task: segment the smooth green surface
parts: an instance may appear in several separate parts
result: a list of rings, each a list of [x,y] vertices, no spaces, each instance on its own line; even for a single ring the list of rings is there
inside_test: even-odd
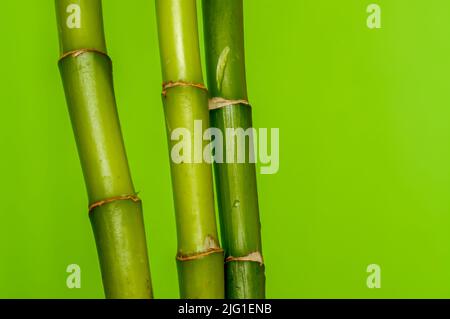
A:
[[[243,24],[243,0],[203,0],[203,12],[206,64],[210,97],[221,97],[226,99],[247,100],[247,89],[245,69],[244,35]],[[249,146],[254,144],[248,137],[245,152],[245,163],[238,163],[236,154],[233,163],[215,163],[216,190],[222,230],[222,240],[225,251],[225,257],[244,257],[256,252],[263,256],[261,240],[261,227],[259,213],[255,166],[249,159],[253,149]],[[232,299],[263,299],[265,295],[265,285],[264,266],[252,261],[233,261],[225,263],[226,283],[226,297]],[[228,128],[242,128],[246,130],[252,127],[252,111],[250,106],[239,104],[216,110],[210,112],[211,126],[220,129],[224,136],[223,146],[236,143],[236,139],[229,141],[225,133]],[[238,153],[237,146],[233,149],[233,155]],[[227,150],[224,146],[221,154],[226,154]],[[253,265],[235,265],[237,264],[255,264]]]
[[[261,226],[259,218],[255,165],[248,162],[240,164],[214,164],[217,196],[220,218],[222,240],[225,251],[225,257],[244,257],[256,252],[263,255],[260,234]],[[226,285],[226,297],[232,299],[263,299],[265,295],[265,285],[264,266],[251,261],[234,261],[225,263]],[[239,105],[237,106],[228,106],[222,109],[211,112],[211,125],[225,132],[226,128],[239,127],[246,129],[252,126],[251,107]],[[246,154],[247,161],[249,157],[249,148],[247,143]],[[227,145],[227,138],[224,138],[224,145]],[[252,265],[235,265],[237,264],[254,264]]]
[[[89,206],[104,200],[126,195],[136,194],[132,182],[118,116],[114,93],[112,75],[112,66],[110,58],[103,53],[95,52],[85,52],[66,56],[60,59],[59,66],[69,112],[88,195]],[[100,263],[105,294],[106,298],[152,298],[152,291],[146,242],[141,203],[129,200],[122,200],[104,204],[89,211]],[[64,21],[68,14],[60,8],[69,6],[70,1],[56,0],[59,32],[62,40],[61,52],[84,49],[83,42],[79,42],[77,38],[93,38],[92,33],[102,32],[103,28],[89,28],[94,25],[102,25],[101,0],[82,1],[80,12],[80,33],[72,39],[72,31]],[[104,36],[100,33],[98,43],[92,42],[90,49],[103,50]],[[85,16],[83,12],[91,12],[100,10],[96,16]]]
[[[120,201],[98,208],[90,217],[98,251],[105,293],[107,298],[118,298],[147,299],[152,297],[152,285],[149,270],[149,266],[145,234],[143,227],[142,208],[141,204],[128,201]]]
[[[179,164],[170,161],[172,181],[172,187],[177,229],[178,255],[187,256],[207,251],[212,246],[219,247],[214,206],[212,168],[210,164],[183,163]],[[194,261],[178,261],[178,277],[181,297],[190,299],[207,298],[224,298],[224,284],[223,253],[220,252]],[[169,144],[169,153],[176,141],[170,141],[170,136],[173,128],[183,127],[189,130],[193,137],[194,127],[194,120],[201,120],[205,123],[209,123],[209,119],[207,107],[207,93],[202,90],[191,88],[174,88],[169,90],[163,99]],[[191,141],[192,148],[195,142]]]
[[[206,257],[193,261],[177,261],[179,282],[181,295],[182,298],[197,299],[224,299],[224,286],[223,277],[218,280],[217,269],[223,269],[223,254],[212,254]]]
[[[212,173],[212,165],[205,163],[183,163],[177,164],[170,160],[170,150],[178,141],[171,141],[170,138],[173,128],[183,127],[194,134],[194,120],[202,120],[204,124],[210,123],[207,108],[207,96],[205,91],[191,88],[174,88],[169,90],[164,100],[164,107],[167,126],[168,146],[167,158],[171,166],[174,203],[178,233],[178,249],[181,254],[188,255],[205,250],[205,243],[209,235],[218,243],[216,221],[214,210],[214,199]],[[194,144],[193,137],[190,142],[193,150]],[[204,141],[203,146],[209,144]]]
[[[235,257],[242,257],[254,252],[261,251],[261,242],[258,235],[260,227],[258,216],[258,204],[256,190],[256,176],[254,164],[248,163],[243,164],[224,164],[216,165],[216,180],[223,184],[220,186],[219,205],[223,210],[222,227],[222,234],[226,232],[229,236],[224,236],[224,247],[227,251],[227,254]],[[213,112],[211,116],[211,121],[215,126],[223,131],[227,128],[237,126],[245,129],[251,126],[251,109],[246,106],[238,106],[243,108],[242,113],[234,113],[233,106],[229,106],[218,112]],[[219,193],[219,184],[217,190]]]
[[[177,229],[178,249],[177,256],[183,257],[200,255],[211,250],[220,248],[217,230],[213,186],[212,166],[201,159],[197,163],[194,153],[196,148],[195,135],[195,121],[200,121],[200,138],[209,126],[208,95],[205,89],[190,86],[169,88],[163,92],[163,101],[169,151],[168,151],[171,170],[172,184]],[[202,84],[202,72],[200,60],[200,50],[198,37],[196,0],[155,0],[158,25],[159,44],[163,82],[178,82]],[[177,260],[180,297],[189,299],[208,298],[217,299],[224,298],[224,282],[223,253],[218,251],[212,255],[189,261]],[[190,139],[186,142],[190,147],[192,156],[187,162],[175,163],[172,155],[172,148],[183,139]],[[190,136],[172,138],[173,131],[180,128],[185,129]],[[202,140],[200,152],[203,155],[203,149],[209,143]]]
[[[196,83],[202,83],[203,79],[201,66],[198,35],[197,32],[197,13],[195,0],[171,0],[167,1],[156,0],[156,18],[158,21],[159,43],[161,62],[162,77],[164,82],[175,81],[179,80]],[[148,32],[154,32],[154,28]]]
[[[96,0],[55,0],[56,12],[57,14],[60,49],[61,53],[67,52],[83,48],[92,49],[96,49],[102,52],[106,52],[106,46],[104,34],[104,29],[102,17],[102,1]],[[80,18],[80,28],[68,28],[67,26],[73,23],[76,18]]]
[[[75,137],[82,166],[90,204],[113,197],[135,193],[130,176],[113,94],[111,76],[111,63],[108,57],[95,53],[89,52],[75,57],[67,57],[60,61],[60,68]],[[102,274],[105,296],[109,298],[150,298],[152,294],[146,243],[141,204],[130,201],[119,201],[96,208],[89,213],[97,247]],[[87,209],[79,211],[87,217]]]
[[[249,97],[252,102],[255,127],[280,127],[280,172],[276,175],[257,175],[267,282],[267,297],[362,297],[407,297],[450,298],[450,93],[449,87],[450,61],[450,3],[446,0],[379,0],[383,18],[381,31],[366,28],[366,6],[373,1],[287,0],[283,2],[264,0],[245,0],[246,57]],[[3,195],[0,228],[0,297],[18,297],[103,298],[103,292],[97,254],[86,209],[87,197],[56,61],[58,57],[58,38],[53,1],[2,1],[2,37],[0,91],[3,112],[0,118],[1,174],[0,191]],[[177,267],[174,258],[177,243],[163,109],[161,105],[161,79],[154,2],[145,0],[110,0],[103,3],[108,50],[114,62],[114,77],[118,109],[134,183],[143,203],[155,298],[178,297]],[[377,262],[382,268],[382,289],[372,291],[366,287],[366,266]],[[68,289],[66,267],[74,262],[81,266],[81,289]]]
[[[116,108],[111,76],[112,72],[111,61],[105,56],[89,52],[76,57],[70,56],[59,62],[62,75],[75,137],[86,183],[90,204],[112,197],[135,193],[131,178],[122,137],[120,125]]]

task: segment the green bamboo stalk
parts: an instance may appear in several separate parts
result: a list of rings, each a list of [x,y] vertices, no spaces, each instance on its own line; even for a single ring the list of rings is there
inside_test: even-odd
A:
[[[215,215],[212,175],[212,166],[204,161],[200,163],[188,162],[177,164],[171,159],[172,184],[177,225],[178,249],[177,259],[180,294],[182,298],[192,299],[201,298],[224,298],[223,251],[219,247]],[[176,128],[186,128],[194,137],[194,121],[199,120],[203,122],[203,130],[209,126],[208,98],[206,90],[202,87],[203,79],[200,58],[196,6],[195,0],[156,0],[156,6],[163,81],[166,85],[163,94],[163,100],[170,153],[177,141],[172,141],[172,134]],[[193,150],[195,142],[192,137],[188,142]],[[206,140],[202,146],[206,146]]]
[[[222,242],[225,250],[226,264],[225,268],[226,284],[226,297],[233,299],[258,299],[265,298],[265,268],[262,262],[260,221],[259,214],[255,167],[254,163],[249,163],[250,143],[246,143],[246,163],[215,163],[216,185],[221,223]],[[247,92],[244,49],[243,0],[203,0],[203,11],[208,87],[212,98],[219,98],[235,102],[240,100],[247,101]],[[211,126],[221,129],[224,134],[224,145],[231,145],[224,131],[228,128],[241,128],[245,130],[252,127],[252,116],[251,107],[245,103],[241,103],[227,106],[210,111],[211,121]]]
[[[151,283],[141,202],[136,196],[130,173],[116,107],[113,86],[111,61],[107,55],[103,29],[101,0],[55,0],[60,40],[61,57],[59,65],[69,111],[85,181],[90,205],[90,218],[97,246],[105,294],[107,298],[152,298]]]

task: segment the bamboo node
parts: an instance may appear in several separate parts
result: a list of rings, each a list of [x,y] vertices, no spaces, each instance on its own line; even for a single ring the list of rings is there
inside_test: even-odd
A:
[[[188,255],[184,255],[179,253],[176,258],[177,260],[182,262],[186,261],[190,261],[200,259],[207,256],[218,253],[223,253],[223,249],[222,249],[218,247],[213,247],[215,248],[210,248],[203,252]]]
[[[142,200],[136,195],[134,194],[130,195],[132,194],[128,195],[124,195],[113,197],[99,201],[94,203],[89,206],[89,213],[91,213],[94,209],[102,206],[108,204],[112,203],[116,201],[121,201],[130,200],[134,202],[139,202]]]
[[[106,56],[109,60],[110,58],[107,53],[101,51],[96,49],[88,48],[82,48],[84,49],[79,49],[66,52],[59,58],[59,62],[60,61],[70,56],[75,57],[77,57],[85,53],[91,52],[92,53],[97,53],[101,55]]]
[[[245,99],[231,100],[220,97],[214,97],[209,100],[209,108],[210,110],[214,110],[222,108],[229,106],[241,104],[245,105],[250,106],[249,102]]]
[[[192,87],[197,88],[202,90],[207,91],[207,88],[201,83],[195,83],[180,81],[168,81],[170,82],[163,83],[162,88],[163,86],[162,94],[165,98],[168,89],[176,87]]]
[[[255,262],[260,264],[260,266],[263,266],[264,265],[264,261],[262,256],[260,252],[254,252],[247,255],[248,256],[236,257],[230,256],[225,259],[226,264],[227,263],[232,262]]]

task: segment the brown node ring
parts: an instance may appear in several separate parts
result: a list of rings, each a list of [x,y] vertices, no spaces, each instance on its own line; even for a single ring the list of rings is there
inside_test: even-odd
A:
[[[209,100],[209,108],[210,110],[214,110],[223,108],[227,106],[230,106],[242,104],[244,105],[251,106],[248,100],[242,99],[235,100],[231,100],[220,97],[214,97]]]
[[[252,262],[259,263],[261,267],[262,266],[264,265],[264,261],[262,256],[260,252],[255,252],[251,253],[246,256],[238,257],[230,256],[225,259],[226,264],[227,263],[232,262]]]
[[[185,261],[191,261],[195,260],[200,259],[207,256],[218,253],[223,253],[223,249],[219,248],[211,248],[207,250],[206,251],[190,255],[186,255],[178,254],[176,258],[177,260],[182,262]]]
[[[168,89],[178,87],[192,87],[197,88],[203,90],[207,92],[207,88],[201,83],[195,83],[180,81],[170,81],[162,84],[162,94],[165,98]]]
[[[79,49],[66,52],[59,58],[59,62],[60,61],[70,56],[75,57],[77,57],[85,53],[90,53],[88,52],[95,53],[105,56],[109,59],[110,59],[109,55],[106,53],[96,49],[86,48],[82,49]]]
[[[113,197],[99,201],[94,203],[89,206],[89,213],[91,213],[94,209],[102,206],[108,204],[118,201],[121,201],[130,200],[137,203],[138,202],[142,201],[141,200],[137,195],[121,195],[123,196],[119,196]]]

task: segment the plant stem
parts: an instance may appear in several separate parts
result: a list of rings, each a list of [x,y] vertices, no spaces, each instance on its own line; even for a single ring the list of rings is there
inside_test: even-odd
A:
[[[265,298],[265,280],[264,267],[262,263],[260,223],[256,179],[255,164],[249,162],[249,154],[254,151],[250,146],[254,143],[246,143],[246,163],[215,163],[216,183],[222,231],[222,242],[225,250],[226,264],[226,297],[233,299],[258,299]],[[243,0],[203,0],[203,11],[208,84],[212,99],[219,97],[228,100],[247,100],[247,90],[245,70],[244,38],[243,23]],[[245,130],[252,127],[252,120],[251,107],[244,104],[236,104],[210,111],[211,126],[219,128],[224,132],[228,128],[241,128]],[[229,145],[226,134],[224,134],[224,145]]]
[[[177,258],[180,292],[181,298],[224,298],[223,252],[219,247],[215,215],[212,175],[212,169],[211,165],[203,161],[196,163],[192,161],[178,164],[171,160],[172,183],[177,224],[178,250]],[[198,120],[202,121],[204,130],[209,126],[208,97],[206,91],[201,88],[203,81],[200,58],[197,23],[196,0],[156,0],[156,4],[162,71],[164,83],[174,83],[183,84],[166,89],[163,95],[169,150],[177,143],[170,138],[176,128],[186,128],[191,134],[187,143],[194,149],[194,121]],[[203,147],[207,145],[207,141],[203,141]]]
[[[152,298],[151,283],[141,202],[136,196],[130,173],[116,107],[113,86],[111,61],[107,55],[103,29],[101,0],[55,0],[60,39],[61,58],[59,62],[59,66],[64,87],[71,120],[86,185],[90,206],[90,218],[96,241],[106,298]],[[79,19],[78,29],[72,19]],[[78,6],[80,15],[70,16],[79,11],[74,5]]]

